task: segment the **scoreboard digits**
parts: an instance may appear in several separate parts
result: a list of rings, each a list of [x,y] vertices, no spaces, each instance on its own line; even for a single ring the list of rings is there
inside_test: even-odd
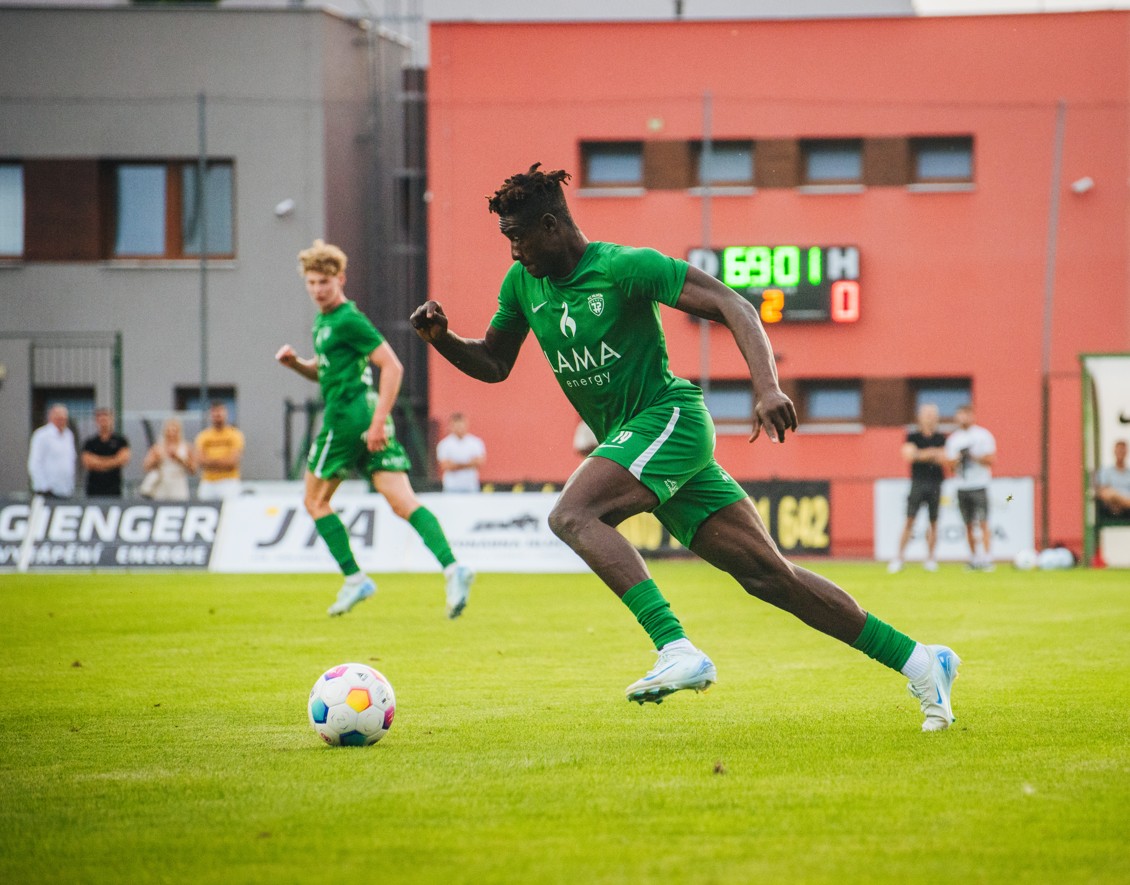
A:
[[[850,323],[858,321],[860,313],[859,248],[854,246],[815,246],[780,245],[776,246],[729,246],[716,250],[696,248],[689,251],[688,262],[718,279],[750,300],[759,310],[762,321],[766,323],[794,321]]]

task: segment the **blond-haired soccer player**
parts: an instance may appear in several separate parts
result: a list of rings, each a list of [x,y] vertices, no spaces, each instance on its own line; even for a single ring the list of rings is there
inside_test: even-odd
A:
[[[331,505],[331,498],[345,476],[354,470],[371,477],[374,486],[387,500],[396,514],[410,523],[445,571],[448,618],[458,617],[466,605],[474,573],[467,566],[457,563],[437,518],[417,499],[406,474],[412,465],[402,445],[397,441],[391,412],[400,389],[403,367],[389,343],[344,292],[347,258],[342,249],[319,240],[299,254],[299,268],[308,294],[318,310],[312,327],[315,358],[300,358],[288,343],[277,352],[276,361],[320,385],[325,406],[322,427],[308,454],[304,504],[317,529],[346,578],[328,614],[341,615],[376,591],[375,582],[360,570],[352,551],[347,530]],[[373,388],[372,365],[380,372],[377,390]]]

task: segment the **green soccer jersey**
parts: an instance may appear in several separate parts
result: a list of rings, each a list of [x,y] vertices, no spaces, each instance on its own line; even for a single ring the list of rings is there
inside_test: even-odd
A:
[[[325,404],[325,419],[330,421],[337,413],[349,410],[359,399],[373,396],[373,381],[369,355],[386,340],[352,301],[346,301],[328,314],[317,313],[312,330],[320,386]]]
[[[688,264],[650,249],[632,248],[609,243],[590,242],[572,274],[565,279],[535,278],[516,262],[502,281],[498,309],[490,324],[499,330],[521,334],[532,330],[567,398],[601,441],[632,417],[651,406],[673,401],[703,408],[701,389],[671,373],[658,304],[675,305],[683,286]]]

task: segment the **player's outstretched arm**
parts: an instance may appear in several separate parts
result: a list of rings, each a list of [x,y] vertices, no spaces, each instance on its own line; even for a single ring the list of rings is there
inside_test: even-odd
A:
[[[409,319],[419,336],[434,347],[440,354],[462,372],[478,380],[493,383],[505,380],[513,367],[525,337],[525,333],[519,334],[501,331],[492,326],[488,327],[484,339],[465,339],[451,332],[448,327],[448,320],[440,303],[430,300],[415,310]]]
[[[315,360],[299,358],[291,345],[287,344],[282,346],[276,354],[275,359],[282,365],[293,370],[309,380],[318,381],[318,368]]]
[[[772,441],[783,442],[787,431],[795,431],[798,422],[794,404],[780,389],[772,349],[757,312],[750,303],[715,278],[692,266],[688,268],[686,279],[676,307],[695,316],[722,323],[729,328],[748,366],[755,398],[755,405],[750,442],[755,441],[763,427]]]

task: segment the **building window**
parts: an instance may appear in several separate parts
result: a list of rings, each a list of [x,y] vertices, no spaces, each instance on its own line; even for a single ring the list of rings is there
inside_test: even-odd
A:
[[[114,243],[114,254],[118,256],[162,256],[166,254],[167,176],[165,165],[125,165],[117,167],[115,178],[116,192],[115,217],[117,222]]]
[[[583,187],[640,187],[643,183],[643,151],[641,142],[591,142],[582,144]]]
[[[24,182],[22,165],[13,163],[0,163],[0,257],[15,257],[22,256],[24,252]]]
[[[862,400],[861,383],[857,380],[808,380],[800,383],[800,419],[802,423],[859,423],[862,418]]]
[[[204,213],[200,212],[197,205],[197,193],[198,165],[181,166],[182,184],[182,238],[184,254],[199,256],[202,248],[202,215],[207,228],[208,251],[210,255],[233,255],[232,207],[233,203],[233,177],[231,164],[209,164],[206,170],[203,193]]]
[[[701,186],[709,185],[734,186],[752,186],[754,175],[754,150],[752,141],[716,141],[711,143],[709,152],[705,151],[705,146],[702,142],[696,145],[697,165],[697,183]]]
[[[93,413],[95,405],[95,390],[93,386],[82,385],[64,386],[60,385],[34,386],[31,391],[32,427],[38,427],[45,422],[49,408],[53,405],[62,404],[68,409],[68,424],[77,437],[81,435],[80,431],[93,424]]]
[[[911,138],[913,181],[927,183],[971,182],[973,177],[972,137],[940,137],[938,138]]]
[[[857,139],[805,141],[800,144],[803,160],[803,184],[814,185],[858,184],[862,182],[862,141]]]
[[[953,378],[951,379],[920,379],[913,382],[915,415],[921,405],[932,404],[937,406],[940,419],[944,421],[953,421],[958,407],[969,404],[972,400],[972,387],[970,378]]]
[[[209,384],[207,402],[201,398],[200,386],[178,385],[174,391],[174,403],[176,411],[191,413],[204,413],[212,403],[220,402],[227,406],[229,423],[237,425],[237,399],[235,386],[222,384],[214,385]]]
[[[113,257],[178,258],[198,256],[201,250],[201,222],[206,215],[209,256],[233,256],[233,168],[230,162],[209,162],[204,184],[203,216],[197,204],[197,166],[193,161],[146,163],[121,163],[113,165],[114,217]]]
[[[706,405],[712,417],[717,424],[740,424],[748,428],[752,420],[753,410],[753,401],[752,390],[749,379],[735,381],[711,381],[704,393]]]

